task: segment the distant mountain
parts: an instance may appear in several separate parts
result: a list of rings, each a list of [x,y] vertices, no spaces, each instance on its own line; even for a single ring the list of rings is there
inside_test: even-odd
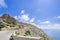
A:
[[[19,34],[23,36],[30,36],[41,37],[45,39],[43,40],[53,40],[45,34],[42,30],[43,29],[40,29],[35,26],[31,24],[20,22],[16,20],[16,19],[12,17],[8,14],[3,14],[0,18],[0,30],[18,30]]]

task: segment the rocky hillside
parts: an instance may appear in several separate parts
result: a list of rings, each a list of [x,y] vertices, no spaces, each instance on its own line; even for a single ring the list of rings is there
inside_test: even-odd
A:
[[[8,14],[3,14],[0,18],[0,30],[3,28],[7,28],[8,29],[10,27],[15,27],[16,24],[17,26],[16,20]],[[9,27],[8,28],[8,26],[9,26]]]
[[[2,18],[3,21],[7,22],[8,21],[9,22],[16,23],[16,20],[8,14],[3,14],[0,18]]]
[[[7,30],[17,30],[15,33],[15,34],[24,36],[28,36],[41,37],[45,39],[43,40],[51,40],[51,38],[46,35],[42,30],[31,24],[24,23],[20,22],[16,22],[18,21],[12,17],[8,14],[3,14],[0,18],[0,29],[1,31],[4,30],[2,31]]]

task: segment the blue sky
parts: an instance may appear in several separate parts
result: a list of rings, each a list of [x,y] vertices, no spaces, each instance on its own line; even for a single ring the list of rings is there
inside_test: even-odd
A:
[[[60,0],[0,0],[0,15],[5,14],[3,13],[8,13],[9,14],[13,17],[20,21],[25,22],[27,22],[38,26],[44,28],[44,27],[48,29],[50,28],[54,29],[58,28],[56,29],[60,29]]]

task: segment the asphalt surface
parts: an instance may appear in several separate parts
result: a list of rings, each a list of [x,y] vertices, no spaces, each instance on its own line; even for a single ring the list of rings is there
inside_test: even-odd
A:
[[[10,36],[12,35],[13,31],[0,31],[0,40],[9,40]]]

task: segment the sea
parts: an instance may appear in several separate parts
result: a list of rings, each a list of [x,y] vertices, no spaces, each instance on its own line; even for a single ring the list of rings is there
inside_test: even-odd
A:
[[[43,30],[48,36],[53,38],[53,40],[60,40],[60,29],[43,29]]]

